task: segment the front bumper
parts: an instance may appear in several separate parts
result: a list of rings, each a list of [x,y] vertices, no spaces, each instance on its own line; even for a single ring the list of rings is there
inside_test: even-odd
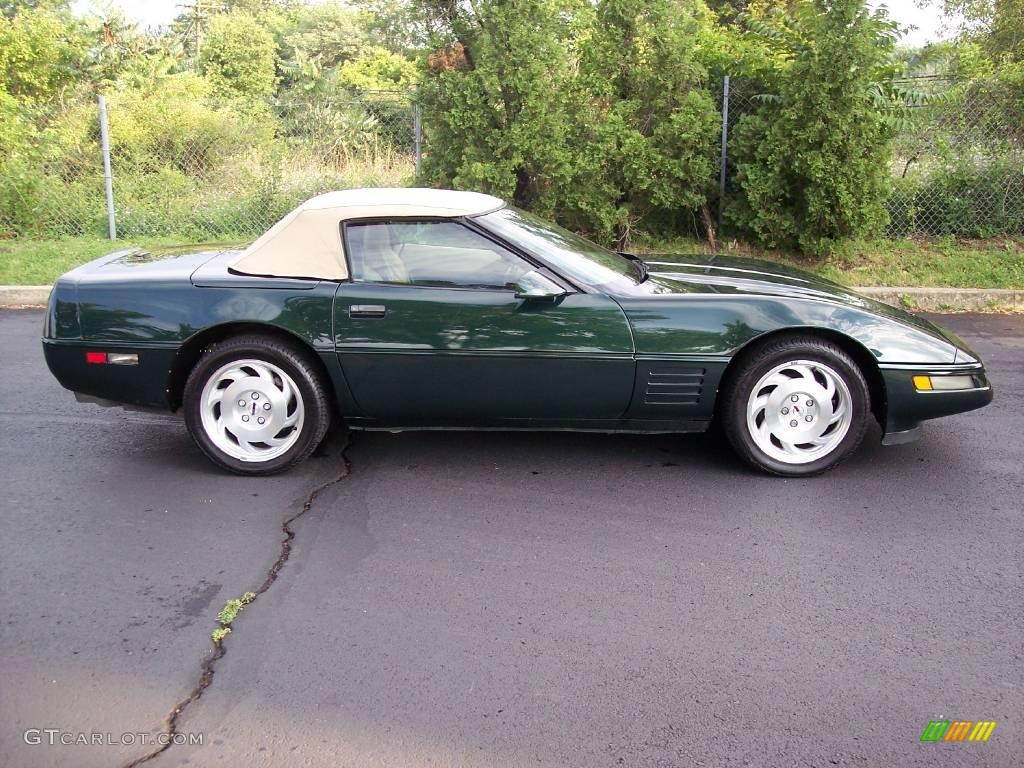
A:
[[[920,422],[927,420],[978,409],[990,403],[993,398],[993,391],[983,366],[978,362],[968,364],[925,367],[919,366],[885,366],[881,370],[886,390],[886,409],[883,444],[895,444],[912,441],[920,434]],[[951,376],[970,377],[970,387],[962,389],[937,389],[920,391],[914,383],[914,376],[926,376],[938,379]]]

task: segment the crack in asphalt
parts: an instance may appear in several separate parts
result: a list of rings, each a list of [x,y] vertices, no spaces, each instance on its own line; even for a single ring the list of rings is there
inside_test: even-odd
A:
[[[268,570],[266,578],[255,592],[256,597],[250,602],[249,607],[274,584],[284,566],[290,558],[295,532],[291,527],[293,523],[309,511],[320,493],[348,477],[352,468],[347,453],[351,445],[351,432],[347,432],[339,453],[342,460],[342,467],[339,474],[315,487],[306,498],[300,510],[283,522],[281,528],[285,536],[281,543],[279,556]],[[126,764],[124,768],[134,768],[155,758],[173,746],[173,738],[177,733],[177,722],[182,713],[193,703],[201,698],[206,689],[212,684],[215,673],[215,665],[226,653],[226,638],[216,645],[215,652],[201,663],[199,681],[185,698],[177,703],[166,718],[163,732],[167,734],[167,743],[149,753]]]

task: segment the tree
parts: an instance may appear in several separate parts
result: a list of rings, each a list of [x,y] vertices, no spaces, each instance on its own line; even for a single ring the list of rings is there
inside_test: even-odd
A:
[[[692,0],[601,0],[592,29],[583,44],[581,66],[582,101],[578,105],[573,146],[574,178],[562,197],[569,200],[581,226],[626,250],[635,225],[654,214],[666,217],[699,209],[705,204],[705,190],[715,177],[715,140],[720,122],[716,107],[706,87],[704,68],[693,58],[700,26],[711,23],[705,6]]]
[[[337,71],[337,83],[340,87],[357,91],[409,91],[415,84],[419,73],[414,62],[383,48],[371,47],[359,57],[342,64]]]
[[[432,0],[423,5],[440,32],[434,36],[433,53],[425,58],[427,73],[420,90],[429,152],[423,162],[423,178],[429,183],[490,191],[525,207],[551,208],[550,192],[569,172],[566,148],[567,105],[572,69],[572,39],[567,21],[573,17],[573,7],[565,0],[482,0],[469,6],[442,0]]]
[[[10,18],[0,15],[0,91],[27,102],[43,102],[53,99],[60,90],[80,80],[79,64],[86,48],[86,42],[81,29],[66,12],[40,9],[22,9]]]
[[[442,30],[445,25],[442,17],[432,12],[433,3],[426,2],[411,2],[407,0],[353,0],[354,5],[364,11],[368,30],[375,45],[387,48],[390,52],[413,58],[431,43],[432,35]]]
[[[308,3],[303,0],[221,0],[224,7],[229,10],[239,10],[253,15],[257,15],[268,12],[283,11],[290,11],[301,8]]]
[[[237,10],[215,16],[210,22],[201,53],[200,61],[203,74],[210,80],[216,95],[224,97],[240,97],[248,99],[261,99],[273,95],[276,87],[275,63],[276,59],[276,46],[272,34],[265,29],[255,17],[245,12]]]
[[[939,5],[948,18],[958,20],[964,38],[980,41],[989,54],[996,58],[1005,58],[1015,62],[1024,61],[1024,0],[924,0],[921,5]]]
[[[870,13],[862,0],[800,0],[792,14],[780,12],[767,22],[749,21],[752,33],[770,50],[778,64],[765,85],[769,91],[758,110],[739,119],[733,143],[740,197],[728,212],[731,220],[754,239],[767,246],[796,247],[808,253],[827,253],[839,239],[861,236],[880,230],[887,218],[884,206],[890,178],[888,165],[895,124],[889,111],[898,102],[891,83],[899,68],[894,63],[896,29],[883,9]]]
[[[0,15],[9,18],[13,18],[19,13],[26,11],[42,10],[57,11],[67,11],[70,4],[70,0],[0,0]]]
[[[367,34],[361,14],[347,6],[335,2],[305,7],[295,14],[291,25],[282,35],[282,59],[288,62],[295,54],[317,62],[326,71],[358,57],[367,47]]]

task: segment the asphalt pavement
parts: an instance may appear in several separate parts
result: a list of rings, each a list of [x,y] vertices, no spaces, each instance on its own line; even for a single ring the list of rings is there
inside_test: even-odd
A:
[[[984,356],[997,396],[987,409],[929,423],[922,441],[883,449],[876,428],[856,456],[826,476],[801,481],[764,477],[742,466],[716,436],[424,433],[338,435],[315,457],[287,476],[242,479],[219,472],[193,446],[180,419],[79,404],[48,375],[39,346],[40,312],[1,311],[4,360],[0,368],[0,766],[125,766],[151,754],[171,715],[179,732],[202,736],[203,746],[176,744],[149,761],[148,766],[906,766],[1021,766],[1024,758],[1024,315],[939,317]],[[987,743],[921,743],[920,736],[930,720],[996,720]],[[217,659],[208,638],[224,600],[266,587],[238,618]],[[80,733],[104,736],[102,744],[59,744]]]

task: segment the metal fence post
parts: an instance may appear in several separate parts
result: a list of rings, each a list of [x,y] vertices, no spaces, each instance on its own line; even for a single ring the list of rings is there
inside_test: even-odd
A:
[[[109,133],[105,97],[101,94],[98,98],[101,142],[104,170],[105,190],[108,224],[108,231],[109,239],[116,240],[116,228],[110,155]]]
[[[722,123],[721,140],[719,186],[718,217],[718,227],[721,231],[726,186],[727,146],[729,110],[730,76],[726,75],[723,80]]]
[[[420,172],[422,148],[422,135],[421,112],[420,104],[417,101],[414,105],[414,131],[415,171],[418,177]]]

